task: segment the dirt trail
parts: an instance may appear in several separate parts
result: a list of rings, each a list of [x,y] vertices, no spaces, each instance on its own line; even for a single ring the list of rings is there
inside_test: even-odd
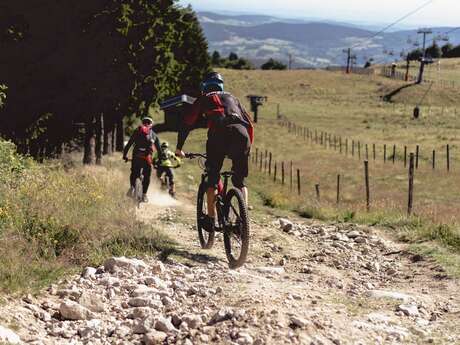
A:
[[[180,244],[177,249],[165,254],[164,264],[157,261],[121,263],[117,269],[111,269],[111,262],[83,277],[75,277],[59,286],[54,286],[37,299],[31,297],[2,306],[0,324],[7,326],[13,324],[22,340],[34,344],[209,344],[434,344],[460,344],[460,307],[459,282],[447,276],[440,266],[428,259],[408,252],[404,246],[390,241],[376,229],[347,224],[328,224],[296,218],[280,219],[267,215],[251,223],[251,245],[249,263],[239,270],[227,269],[222,239],[218,236],[214,248],[208,251],[200,250],[194,228],[195,214],[193,194],[178,202],[161,193],[150,195],[151,203],[142,206],[138,216],[171,235]],[[63,304],[72,302],[92,312],[70,320]],[[143,300],[145,289],[152,289],[152,296]]]

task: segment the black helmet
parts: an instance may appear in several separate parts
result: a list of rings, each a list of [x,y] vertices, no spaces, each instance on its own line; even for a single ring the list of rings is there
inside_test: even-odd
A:
[[[221,74],[216,72],[212,72],[208,74],[204,80],[201,85],[201,89],[203,92],[222,91],[224,90],[224,80]]]

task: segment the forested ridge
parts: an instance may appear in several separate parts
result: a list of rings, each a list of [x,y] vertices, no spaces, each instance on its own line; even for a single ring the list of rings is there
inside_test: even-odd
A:
[[[123,119],[132,116],[142,117],[160,100],[182,92],[195,93],[199,82],[210,66],[206,42],[196,16],[191,8],[182,8],[172,0],[101,0],[62,2],[51,0],[17,0],[0,3],[0,135],[13,141],[18,147],[19,152],[39,158],[59,156],[65,148],[84,147],[84,163],[100,162],[103,155],[123,147]]]

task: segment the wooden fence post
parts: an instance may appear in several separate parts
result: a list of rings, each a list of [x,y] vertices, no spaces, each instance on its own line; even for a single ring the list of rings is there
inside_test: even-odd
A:
[[[386,144],[384,144],[384,163],[386,163]]]
[[[292,192],[293,186],[293,163],[291,160],[290,165],[290,189]]]
[[[409,166],[409,180],[408,199],[408,208],[407,212],[409,217],[412,213],[413,205],[413,197],[414,177],[414,153],[410,153]]]
[[[341,155],[342,153],[342,138],[340,135],[339,140],[339,151]]]
[[[393,145],[393,150],[392,163],[395,164],[396,150],[396,145]]]
[[[361,159],[361,144],[359,140],[358,143],[358,158]]]
[[[260,158],[259,161],[259,169],[262,173],[263,169],[263,155],[261,150],[259,157]]]
[[[281,175],[282,185],[286,184],[285,183],[285,167],[284,160],[281,164]]]
[[[436,156],[436,152],[437,151],[433,150],[432,155],[432,169],[435,170]]]
[[[340,201],[340,174],[338,174],[337,177],[337,187],[336,200],[337,206],[339,205]]]
[[[269,170],[269,176],[271,176],[272,168],[272,154],[270,151],[269,156],[269,165],[268,170],[269,168],[268,172]]]
[[[347,157],[348,155],[348,138],[346,138],[345,142],[346,152]]]
[[[418,169],[419,157],[419,145],[417,145],[416,148],[415,164],[415,169]]]
[[[258,163],[258,148],[256,148],[255,163],[256,167]]]
[[[404,146],[404,167],[408,166],[407,165],[407,146]]]
[[[352,140],[352,156],[354,156],[354,148],[355,144],[354,146],[354,140]]]
[[[297,169],[297,186],[298,194],[300,197],[301,193],[301,186],[300,175],[300,171],[301,170]]]
[[[375,162],[376,158],[376,146],[374,142],[373,144],[373,159]]]
[[[447,171],[450,171],[450,149],[449,144],[447,144],[446,149],[446,157],[447,167]]]
[[[365,159],[367,160],[369,159],[369,155],[368,144],[366,144],[365,147]]]
[[[274,167],[274,182],[278,181],[277,180],[277,163],[275,160]]]
[[[315,184],[316,196],[318,202],[320,202],[320,186],[319,184]]]
[[[370,209],[370,194],[369,177],[369,173],[368,160],[364,161],[365,182],[366,194],[366,209],[369,213]]]

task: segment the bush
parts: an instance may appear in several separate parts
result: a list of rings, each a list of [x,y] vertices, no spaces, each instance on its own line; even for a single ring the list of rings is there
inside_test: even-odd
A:
[[[267,62],[262,65],[261,68],[264,70],[285,70],[287,69],[287,65],[284,64],[279,61],[275,60],[272,58],[270,58]]]

